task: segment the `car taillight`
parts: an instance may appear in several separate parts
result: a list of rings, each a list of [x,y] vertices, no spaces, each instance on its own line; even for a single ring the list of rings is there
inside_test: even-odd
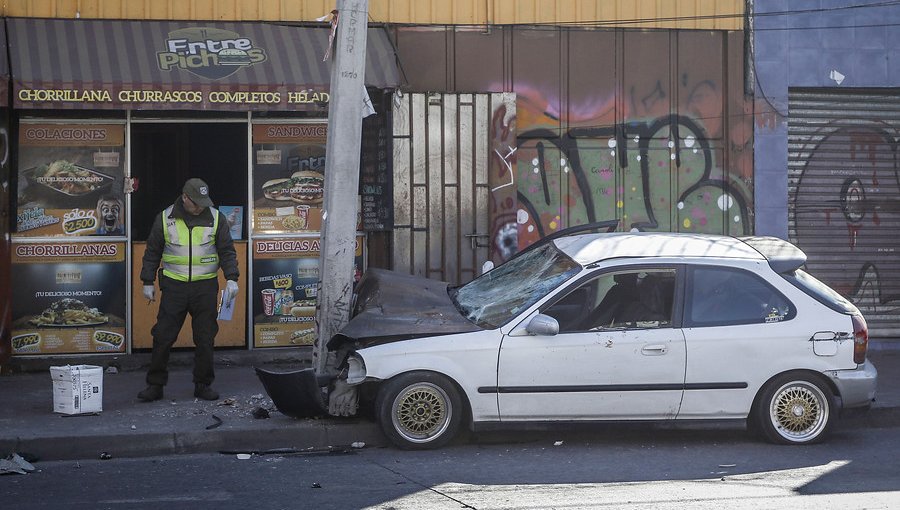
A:
[[[868,333],[867,324],[864,318],[859,315],[852,315],[852,322],[854,330],[854,362],[857,364],[863,364],[866,358],[868,339]]]

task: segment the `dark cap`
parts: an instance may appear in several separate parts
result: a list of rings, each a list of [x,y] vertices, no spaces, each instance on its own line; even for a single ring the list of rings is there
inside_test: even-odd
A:
[[[209,187],[204,181],[198,178],[191,178],[184,184],[183,193],[187,195],[196,205],[203,207],[210,207],[214,205],[209,196]]]

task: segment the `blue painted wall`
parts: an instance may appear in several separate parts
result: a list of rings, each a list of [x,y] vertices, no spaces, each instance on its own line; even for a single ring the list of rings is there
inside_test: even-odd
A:
[[[771,235],[788,239],[788,185],[787,108],[789,87],[823,87],[846,88],[873,87],[900,87],[900,4],[876,6],[887,2],[881,0],[753,0],[754,20],[756,119],[754,131],[755,191],[755,232],[759,235]],[[833,70],[845,75],[840,85],[830,77]]]

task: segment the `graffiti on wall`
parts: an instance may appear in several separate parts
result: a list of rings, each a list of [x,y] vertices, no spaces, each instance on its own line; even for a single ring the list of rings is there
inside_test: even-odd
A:
[[[807,270],[855,303],[861,309],[870,326],[881,335],[895,335],[900,314],[900,221],[900,178],[898,174],[898,151],[900,147],[900,134],[896,129],[881,125],[852,127],[825,127],[798,150],[792,150],[791,159],[802,161],[790,199],[789,231],[792,239],[807,255]]]
[[[628,94],[626,121],[612,122],[614,98],[586,105],[589,110],[582,109],[580,118],[569,118],[569,129],[560,130],[556,111],[533,111],[553,102],[520,96],[518,103],[519,117],[528,116],[528,128],[519,132],[517,158],[517,245],[520,250],[542,237],[564,228],[596,221],[618,221],[618,231],[662,231],[746,235],[752,233],[752,128],[750,115],[735,115],[729,139],[725,137],[722,95],[714,82],[703,80],[690,91],[684,114],[671,114],[660,81],[650,82],[644,90],[634,85]],[[725,168],[726,150],[731,158],[730,168]]]
[[[516,223],[516,156],[518,148],[516,144],[516,105],[509,103],[516,101],[512,95],[504,96],[504,100],[494,105],[489,129],[490,147],[488,183],[490,191],[489,198],[489,251],[488,260],[498,264],[508,259],[516,253],[517,246]]]

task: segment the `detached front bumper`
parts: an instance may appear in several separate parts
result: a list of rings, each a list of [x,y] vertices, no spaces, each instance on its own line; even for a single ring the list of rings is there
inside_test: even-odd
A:
[[[830,378],[837,388],[844,409],[870,407],[875,398],[877,385],[877,368],[867,359],[866,362],[853,370],[838,370],[828,371],[823,374]]]

